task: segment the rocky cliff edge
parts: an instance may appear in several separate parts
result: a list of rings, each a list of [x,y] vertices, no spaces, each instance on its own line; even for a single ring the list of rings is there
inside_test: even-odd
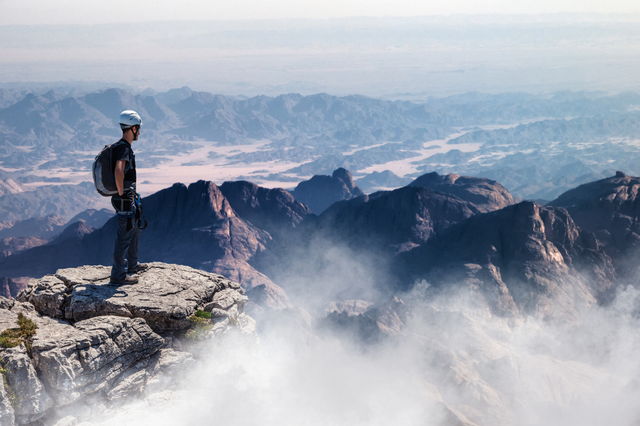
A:
[[[207,340],[214,344],[229,334],[237,334],[251,345],[257,345],[256,322],[243,311],[247,299],[240,285],[221,276],[178,265],[151,262],[149,269],[138,274],[139,283],[134,285],[114,285],[109,282],[109,268],[104,266],[87,266],[59,270],[55,273],[34,281],[14,299],[0,298],[0,361],[3,380],[0,384],[0,425],[56,424],[57,420],[72,418],[82,422],[98,414],[106,415],[132,397],[149,398],[176,385],[181,373],[199,361],[200,351]],[[192,319],[197,312],[200,317],[212,317],[203,321],[207,325],[195,334]]]

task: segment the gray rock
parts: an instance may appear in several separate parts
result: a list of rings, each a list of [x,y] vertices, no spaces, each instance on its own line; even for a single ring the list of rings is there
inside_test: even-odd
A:
[[[215,323],[210,336],[217,339],[220,339],[230,334],[241,335],[241,336],[257,342],[257,326],[255,320],[246,314],[244,313],[240,313],[237,318],[228,318],[223,321]]]
[[[143,318],[154,331],[161,332],[185,329],[190,326],[189,318],[197,310],[214,301],[227,309],[234,303],[243,304],[246,300],[240,285],[221,276],[193,269],[185,266],[160,263],[151,263],[149,269],[138,274],[139,283],[135,285],[118,285],[110,284],[109,279],[110,268],[103,266],[88,266],[58,270],[56,275],[33,281],[27,289],[18,296],[18,300],[32,303],[40,313],[60,319],[79,321],[103,315]]]
[[[292,308],[293,306],[286,293],[282,287],[275,285],[261,285],[254,287],[247,291],[246,295],[250,301],[262,307],[274,309],[283,309]]]
[[[140,282],[136,285],[118,286],[109,284],[109,267],[89,266],[62,270],[38,280],[32,280],[16,301],[0,298],[0,330],[16,327],[19,313],[24,314],[38,325],[29,355],[23,346],[3,350],[1,356],[6,367],[7,389],[0,387],[0,426],[32,423],[46,418],[49,423],[72,424],[99,416],[110,416],[133,397],[157,395],[152,400],[160,404],[158,394],[176,387],[196,361],[190,353],[173,350],[182,346],[171,331],[188,328],[191,314],[209,304],[217,319],[209,337],[217,343],[226,341],[226,335],[239,336],[253,347],[257,344],[256,322],[243,312],[243,306],[248,300],[239,284],[230,281],[221,276],[178,265],[153,263],[148,270],[138,274]],[[14,410],[8,391],[15,391],[19,401]],[[151,328],[146,319],[153,323],[157,329],[169,338],[167,342]],[[73,326],[63,319],[74,320]],[[41,316],[39,312],[57,317]]]
[[[115,401],[122,400],[134,394],[137,394],[141,392],[150,374],[146,370],[142,369],[143,370],[129,370],[120,377],[117,385],[105,394],[109,401]]]
[[[8,392],[4,384],[4,380],[0,384],[0,426],[15,426],[15,416],[13,407],[10,400]]]
[[[27,289],[18,294],[16,298],[18,300],[31,303],[39,313],[55,318],[64,318],[63,306],[66,296],[67,288],[63,281],[52,275],[48,275],[38,280],[32,281]]]
[[[110,316],[105,316],[78,322],[75,328],[47,318],[41,318],[38,322],[39,328],[33,343],[33,353],[36,367],[58,405],[72,404],[84,395],[108,389],[119,377],[125,371],[139,360],[151,356],[164,343],[161,337],[154,333],[142,319],[132,319]]]
[[[225,318],[231,316],[231,312],[216,308],[212,308],[210,312],[211,314],[211,318]],[[205,311],[207,307],[206,305],[205,309]]]
[[[151,358],[149,367],[147,369],[150,375],[150,379],[146,382],[144,392],[147,395],[165,391],[174,387],[180,383],[182,378],[186,377],[186,373],[196,362],[191,354],[170,349],[163,349]]]
[[[15,303],[15,299],[9,299],[5,297],[0,296],[0,309],[7,309],[7,310],[11,309],[14,305]]]
[[[212,302],[204,306],[206,311],[215,308],[226,310],[230,308],[235,305],[242,307],[249,300],[248,297],[238,292],[233,289],[225,289],[215,294]]]
[[[16,424],[27,424],[37,420],[43,417],[48,409],[53,406],[53,401],[38,378],[37,374],[23,345],[11,348],[5,349],[0,356],[4,365],[7,370],[5,374],[6,381],[10,388],[8,392],[14,392],[17,397],[17,402],[14,407]]]

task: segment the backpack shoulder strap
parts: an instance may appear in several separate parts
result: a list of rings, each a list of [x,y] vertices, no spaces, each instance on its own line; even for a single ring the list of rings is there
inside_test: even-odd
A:
[[[120,139],[120,140],[114,143],[109,146],[110,156],[110,161],[112,165],[113,170],[115,170],[116,165],[113,159],[113,151],[115,147],[127,142],[123,139]],[[125,173],[130,170],[131,166],[130,162],[127,162],[127,166],[125,170]]]

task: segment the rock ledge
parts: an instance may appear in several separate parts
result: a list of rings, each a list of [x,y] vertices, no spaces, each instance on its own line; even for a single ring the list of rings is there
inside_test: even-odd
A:
[[[136,285],[121,285],[111,284],[109,278],[110,268],[105,266],[87,266],[58,270],[55,275],[48,275],[40,279],[31,281],[27,289],[18,294],[16,300],[33,304],[39,313],[54,318],[75,322],[106,315],[144,319],[155,332],[177,331],[190,327],[189,318],[196,310],[220,301],[226,310],[236,303],[241,309],[248,299],[240,285],[227,279],[220,275],[197,270],[189,267],[156,262],[150,264],[148,269],[137,274],[139,281]],[[231,294],[233,302],[228,301]]]
[[[13,300],[0,297],[0,332],[17,326],[18,314],[22,314],[38,326],[29,348],[24,345],[0,349],[0,361],[4,369],[4,380],[0,382],[0,426],[29,425],[52,425],[69,418],[83,422],[97,416],[109,415],[133,397],[153,398],[156,393],[175,388],[188,369],[198,362],[205,340],[217,341],[235,333],[253,348],[257,343],[256,322],[243,311],[248,299],[240,285],[221,276],[178,265],[151,263],[148,269],[138,274],[138,285],[114,285],[109,282],[110,268],[103,266],[87,266],[59,270],[54,274],[35,280]],[[196,341],[187,343],[184,333],[191,325],[190,317],[199,309],[212,311],[213,327]]]

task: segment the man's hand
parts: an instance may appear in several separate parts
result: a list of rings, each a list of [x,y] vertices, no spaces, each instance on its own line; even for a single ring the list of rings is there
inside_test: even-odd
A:
[[[124,172],[127,162],[124,160],[120,160],[116,163],[115,172],[115,181],[119,196],[123,197],[124,193]]]
[[[134,202],[135,194],[135,193],[131,188],[127,188],[123,190],[123,194],[120,196],[125,199],[129,199],[132,203]]]

